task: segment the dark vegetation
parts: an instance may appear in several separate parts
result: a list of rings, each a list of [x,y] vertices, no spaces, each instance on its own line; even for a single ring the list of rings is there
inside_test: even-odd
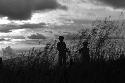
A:
[[[41,49],[36,49],[34,48],[27,53],[23,53],[19,55],[21,56],[16,58],[6,60],[1,63],[0,76],[0,83],[109,83],[107,82],[114,83],[121,83],[125,82],[125,59],[124,55],[125,51],[124,38],[124,23],[119,21],[113,21],[106,19],[103,21],[98,21],[94,22],[91,28],[84,29],[82,30],[77,34],[75,34],[67,45],[70,51],[70,54],[66,54],[68,55],[67,60],[67,65],[65,66],[61,66],[61,68],[58,64],[58,52],[56,48],[57,41],[56,40],[50,43],[46,44],[46,46],[42,52]],[[84,46],[82,44],[86,39],[88,42],[90,60],[87,63],[85,60],[81,59],[81,55],[78,50]]]

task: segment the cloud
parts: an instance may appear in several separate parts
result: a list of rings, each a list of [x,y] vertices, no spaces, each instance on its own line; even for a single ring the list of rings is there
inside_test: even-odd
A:
[[[105,5],[112,6],[114,8],[125,8],[125,0],[96,0],[93,2],[98,3],[99,2],[100,4],[100,2]]]
[[[30,39],[45,39],[47,38],[43,35],[38,33],[34,34],[31,35],[27,37]]]
[[[25,37],[23,36],[0,36],[1,39],[0,38],[0,42],[2,40],[6,40],[17,39],[25,39]]]
[[[5,39],[4,38],[0,38],[0,41],[5,41]]]
[[[28,29],[26,28],[30,29],[43,28],[45,28],[43,27],[47,25],[44,23],[40,23],[38,24],[28,24],[20,25],[20,29]]]
[[[0,32],[5,33],[11,32],[12,29],[18,29],[19,26],[13,25],[0,25]]]
[[[11,41],[11,39],[9,38],[2,38],[1,36],[0,41],[0,42],[7,41]]]
[[[8,19],[23,20],[28,19],[30,18],[33,11],[39,10],[54,9],[60,8],[62,9],[66,9],[66,7],[58,3],[57,0],[0,0],[0,15],[6,16],[10,18]]]
[[[8,38],[17,39],[25,39],[25,37],[23,36],[11,36]]]
[[[4,33],[8,33],[13,31],[11,30],[18,29],[32,29],[41,28],[45,28],[43,27],[47,25],[44,23],[40,23],[38,24],[30,24],[18,25],[14,25],[10,24],[6,25],[0,25],[0,32]]]
[[[66,37],[64,38],[67,40],[80,39],[79,35],[76,33],[69,33],[62,36]]]

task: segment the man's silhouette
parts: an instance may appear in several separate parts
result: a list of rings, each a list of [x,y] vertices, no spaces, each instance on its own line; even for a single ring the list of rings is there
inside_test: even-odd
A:
[[[2,67],[2,57],[0,57],[0,70]]]
[[[67,50],[65,42],[64,41],[63,42],[64,38],[63,36],[59,36],[59,42],[57,44],[57,49],[59,52],[59,65],[65,65],[66,63],[66,54]]]
[[[89,62],[90,58],[89,53],[88,42],[86,40],[84,43],[83,41],[83,46],[79,51],[79,52],[81,55],[81,57],[82,61]]]

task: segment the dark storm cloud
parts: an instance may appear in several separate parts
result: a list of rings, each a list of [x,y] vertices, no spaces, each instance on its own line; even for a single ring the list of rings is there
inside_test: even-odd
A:
[[[0,32],[5,33],[7,33],[12,32],[8,29],[4,30],[0,29]]]
[[[118,8],[125,8],[125,0],[95,0],[98,1],[106,5],[113,6],[111,7]]]
[[[30,35],[32,36],[28,36],[29,39],[45,39],[47,38],[43,35],[38,33],[34,34]]]
[[[40,23],[38,24],[31,24],[17,25],[8,25],[10,24],[6,25],[1,25],[0,28],[0,32],[4,33],[8,33],[13,31],[11,30],[20,29],[34,29],[41,28],[45,28],[46,24],[44,23]]]
[[[31,13],[36,10],[40,10],[53,9],[60,8],[62,9],[66,9],[66,7],[61,5],[62,4],[60,4],[55,0],[0,0],[0,15],[6,16],[10,18],[8,19],[13,19],[22,20],[29,19],[31,17]]]
[[[0,38],[0,41],[5,41],[5,39],[4,38]]]
[[[0,28],[0,32],[5,33],[11,32],[12,29],[18,29],[19,26],[13,25],[1,25]]]

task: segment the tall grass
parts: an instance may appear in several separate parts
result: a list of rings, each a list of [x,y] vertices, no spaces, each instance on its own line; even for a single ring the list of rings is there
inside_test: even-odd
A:
[[[91,30],[90,31],[89,35],[88,33],[86,39],[87,39],[89,43],[90,55],[92,58],[101,59],[109,60],[110,59],[118,59],[118,56],[119,58],[121,54],[125,52],[124,36],[123,32],[124,30],[124,26],[123,26],[124,24],[119,21],[112,20],[107,19],[103,20],[99,20],[94,23]]]
[[[125,50],[124,28],[124,22],[120,21],[122,20],[116,21],[117,20],[112,20],[109,18],[107,18],[103,20],[98,20],[94,21],[91,27],[84,28],[81,30],[76,34],[65,35],[65,37],[70,38],[67,43],[67,48],[68,48],[70,52],[70,56],[69,58],[77,59],[77,61],[78,61],[81,55],[79,53],[79,49],[83,47],[82,43],[86,40],[90,43],[89,44],[88,46],[90,51],[90,55],[91,59],[95,59],[114,60],[120,58],[120,56],[124,54]],[[58,61],[58,52],[56,48],[57,40],[50,41],[52,42],[47,43],[44,49],[45,50],[36,49],[34,48],[29,51],[29,53],[22,53],[23,57],[24,55],[33,56],[40,56],[42,57],[51,63],[56,64]]]

